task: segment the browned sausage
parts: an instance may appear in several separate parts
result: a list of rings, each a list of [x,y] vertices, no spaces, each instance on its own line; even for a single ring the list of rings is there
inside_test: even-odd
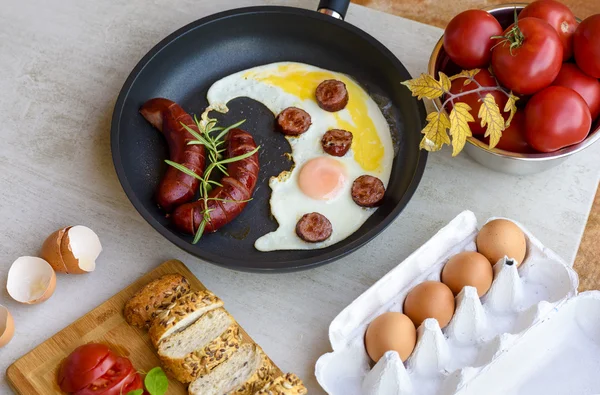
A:
[[[338,129],[333,129],[326,132],[323,137],[321,141],[322,146],[324,151],[329,154],[333,156],[341,157],[345,155],[350,148],[352,143],[353,137],[352,133],[344,130]]]
[[[228,176],[224,176],[219,182],[223,185],[216,188],[209,193],[208,207],[210,218],[205,224],[204,233],[213,232],[230,222],[240,214],[247,204],[247,200],[251,199],[258,178],[259,170],[258,154],[256,153],[250,157],[228,164],[227,169]],[[195,202],[187,203],[176,208],[171,217],[176,228],[184,233],[195,234],[204,219],[205,204],[203,198]],[[256,149],[256,143],[250,134],[240,129],[232,129],[225,138],[227,158],[243,155]]]
[[[385,189],[383,182],[379,178],[368,175],[364,175],[357,178],[353,183],[351,190],[352,198],[357,205],[364,207],[375,207],[380,205],[384,199]]]
[[[332,224],[325,216],[316,212],[303,215],[297,223],[296,228],[296,233],[303,241],[314,243],[324,241],[330,237],[332,233]]]
[[[291,136],[297,136],[307,131],[311,124],[311,116],[305,111],[295,107],[288,107],[281,112],[276,118],[277,128],[283,134]]]
[[[318,105],[325,111],[336,112],[344,109],[348,102],[349,98],[348,92],[344,83],[338,80],[326,80],[319,84],[316,90],[316,97]]]
[[[140,112],[146,120],[163,133],[169,146],[169,156],[171,161],[181,164],[202,177],[205,166],[205,149],[203,145],[187,145],[188,141],[196,139],[181,125],[184,124],[198,133],[198,128],[192,117],[188,114],[177,104],[170,100],[162,98],[156,98],[148,101],[141,107]],[[160,182],[155,194],[155,198],[160,207],[169,212],[179,205],[192,200],[199,186],[199,181],[195,178],[169,166]]]

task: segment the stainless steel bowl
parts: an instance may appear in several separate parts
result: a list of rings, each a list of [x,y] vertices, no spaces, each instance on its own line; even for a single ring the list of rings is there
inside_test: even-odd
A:
[[[573,155],[592,145],[600,139],[600,119],[592,127],[592,131],[583,142],[552,153],[521,154],[497,149],[489,149],[485,143],[473,137],[468,138],[464,151],[480,164],[493,170],[505,173],[523,175],[541,172],[560,164]],[[443,48],[443,35],[436,45],[430,59],[428,69],[429,74],[436,77],[439,71],[451,73],[460,72],[459,68],[450,61]],[[512,3],[498,6],[483,8],[496,17],[504,28],[508,27],[514,20],[514,9],[521,10],[527,5],[520,3]],[[439,109],[442,105],[441,99],[436,99],[433,104]]]

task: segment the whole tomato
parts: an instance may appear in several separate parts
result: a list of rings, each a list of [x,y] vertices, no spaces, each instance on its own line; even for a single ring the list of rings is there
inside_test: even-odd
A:
[[[485,67],[489,64],[491,53],[491,49],[494,44],[491,36],[498,36],[502,34],[502,28],[500,24],[492,15],[485,11],[481,10],[468,10],[459,14],[452,19],[445,29],[443,45],[446,52],[452,61],[462,68],[471,69]]]
[[[537,92],[551,84],[559,73],[563,58],[563,48],[557,33],[547,22],[536,18],[525,18],[510,26],[504,33],[504,37],[497,43],[492,52],[492,65],[493,73],[504,86],[515,93],[522,95],[529,95]]]
[[[74,392],[82,389],[108,372],[111,367],[116,363],[117,357],[108,347],[102,344],[90,343],[76,348],[65,360],[60,367],[58,375],[58,383],[61,389],[66,392]]]
[[[567,87],[579,93],[587,103],[591,113],[592,121],[596,119],[600,114],[600,81],[582,72],[575,64],[569,63],[564,63],[559,74],[552,85]]]
[[[471,122],[469,125],[474,135],[479,135],[484,134],[487,128],[481,127],[480,120],[478,119],[478,115],[481,105],[479,93],[474,92],[475,93],[469,93],[458,98],[455,102],[461,102],[465,103],[471,107],[471,114],[475,120],[475,122]],[[476,84],[472,82],[465,86],[464,84],[466,80],[465,78],[458,78],[452,82],[450,92],[455,95],[472,91],[478,88]],[[491,73],[486,69],[482,69],[475,75],[474,79],[483,87],[497,87],[497,82]],[[492,94],[501,111],[503,111],[505,105],[508,99],[506,95],[498,91],[491,91],[489,92],[480,92],[484,96],[488,93]]]
[[[563,61],[570,59],[573,55],[573,35],[577,28],[578,23],[572,11],[565,5],[555,0],[537,0],[525,7],[519,15],[519,19],[530,17],[541,19],[550,24],[558,34],[563,46]]]
[[[590,76],[596,78],[600,78],[600,13],[589,17],[582,22],[577,29],[574,36],[574,53],[577,64],[581,70]]]
[[[530,153],[534,152],[525,139],[525,114],[521,111],[515,112],[515,114],[509,127],[503,131],[502,136],[496,148],[507,151],[517,153]],[[489,142],[489,138],[486,138],[486,142]]]
[[[563,148],[583,141],[587,136],[590,130],[592,122],[590,111],[584,99],[577,93],[571,89],[560,86],[550,86],[534,95],[527,104],[525,111],[525,132],[528,143],[535,149],[541,152],[553,152]]]

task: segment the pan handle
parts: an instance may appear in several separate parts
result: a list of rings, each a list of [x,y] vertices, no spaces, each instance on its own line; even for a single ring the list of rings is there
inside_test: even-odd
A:
[[[345,16],[351,0],[321,0],[318,8],[318,12],[326,14],[339,19],[343,20]]]

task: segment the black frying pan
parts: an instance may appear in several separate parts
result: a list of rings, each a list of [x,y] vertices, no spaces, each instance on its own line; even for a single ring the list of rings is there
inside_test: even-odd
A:
[[[159,233],[184,250],[204,260],[233,269],[259,271],[279,271],[305,269],[333,261],[359,248],[387,227],[401,212],[415,191],[425,168],[426,153],[418,149],[426,110],[400,82],[412,77],[393,54],[367,33],[339,19],[345,15],[349,1],[321,1],[320,12],[286,7],[250,7],[223,12],[194,22],[178,30],[159,43],[136,66],[123,86],[115,106],[111,129],[111,147],[115,167],[122,186],[136,209]],[[279,61],[296,61],[348,74],[360,82],[377,101],[391,103],[387,111],[397,145],[393,168],[384,203],[359,230],[343,241],[324,249],[304,251],[278,251],[265,253],[255,250],[253,244],[257,238],[277,228],[277,222],[270,216],[268,179],[292,165],[283,153],[292,151],[282,135],[273,131],[274,116],[262,104],[246,98],[236,99],[229,103],[230,112],[218,118],[226,125],[245,117],[244,129],[251,133],[262,147],[260,154],[261,171],[254,198],[239,217],[216,233],[203,236],[198,244],[191,245],[192,237],[176,232],[153,200],[154,189],[166,167],[167,147],[162,135],[143,119],[138,110],[145,101],[154,97],[164,97],[175,101],[190,113],[200,114],[206,106],[206,93],[211,84],[223,77],[247,68]]]

